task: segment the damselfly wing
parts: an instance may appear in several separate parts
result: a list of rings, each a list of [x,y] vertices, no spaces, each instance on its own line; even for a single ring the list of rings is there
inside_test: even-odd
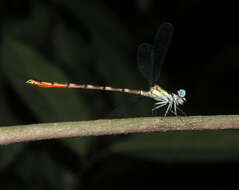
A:
[[[168,51],[173,34],[174,28],[172,24],[168,23],[165,23],[161,24],[159,29],[156,34],[154,40],[153,45],[147,43],[143,43],[138,47],[137,56],[137,61],[139,69],[143,76],[148,80],[150,87],[154,87],[153,86],[158,84],[160,75],[161,68],[163,64]]]

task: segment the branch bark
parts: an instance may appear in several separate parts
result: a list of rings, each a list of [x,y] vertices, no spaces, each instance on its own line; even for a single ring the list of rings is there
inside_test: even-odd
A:
[[[19,142],[61,138],[70,137],[93,136],[105,135],[120,134],[136,133],[153,132],[180,131],[199,130],[212,130],[235,129],[239,129],[239,115],[220,115],[218,116],[201,116],[179,117],[159,117],[137,118],[122,119],[104,120],[83,121],[75,122],[44,123],[44,124],[21,125],[17,126],[0,127],[0,145],[5,145],[14,143]]]

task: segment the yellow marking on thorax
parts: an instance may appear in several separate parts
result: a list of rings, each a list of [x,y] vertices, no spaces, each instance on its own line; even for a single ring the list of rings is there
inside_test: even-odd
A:
[[[161,86],[156,85],[155,86],[151,88],[151,93],[155,95],[156,96],[169,96],[169,93],[165,90],[160,87]]]

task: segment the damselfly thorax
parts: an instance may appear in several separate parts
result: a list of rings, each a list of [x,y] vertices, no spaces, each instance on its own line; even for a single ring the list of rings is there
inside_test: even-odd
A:
[[[167,108],[164,115],[166,116],[169,111],[176,115],[178,110],[182,111],[177,106],[183,105],[186,100],[185,98],[186,92],[183,88],[177,91],[178,94],[170,93],[162,88],[157,84],[159,77],[161,65],[163,64],[172,36],[173,32],[173,26],[169,23],[163,23],[160,27],[155,37],[153,45],[145,43],[141,44],[138,49],[137,54],[137,61],[139,69],[145,78],[149,81],[150,87],[149,91],[139,90],[133,90],[125,88],[116,88],[105,86],[99,86],[70,83],[46,82],[35,80],[29,80],[25,83],[40,87],[49,88],[76,88],[92,90],[97,90],[117,92],[132,94],[142,96],[148,97],[153,99],[156,101],[155,106],[152,110],[153,111],[165,106],[167,106]]]

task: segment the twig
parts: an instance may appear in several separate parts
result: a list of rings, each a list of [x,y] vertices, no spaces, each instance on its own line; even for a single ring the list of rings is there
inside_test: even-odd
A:
[[[119,134],[138,133],[160,131],[162,132],[169,131],[208,130],[235,129],[239,129],[239,115],[221,115],[219,116],[202,116],[180,117],[159,117],[137,118],[122,119],[104,120],[83,121],[75,122],[70,122],[48,123],[42,124],[24,125],[4,127],[0,127],[0,145],[5,145],[18,142],[31,141],[47,139],[52,139],[70,137],[91,136],[106,135]]]

